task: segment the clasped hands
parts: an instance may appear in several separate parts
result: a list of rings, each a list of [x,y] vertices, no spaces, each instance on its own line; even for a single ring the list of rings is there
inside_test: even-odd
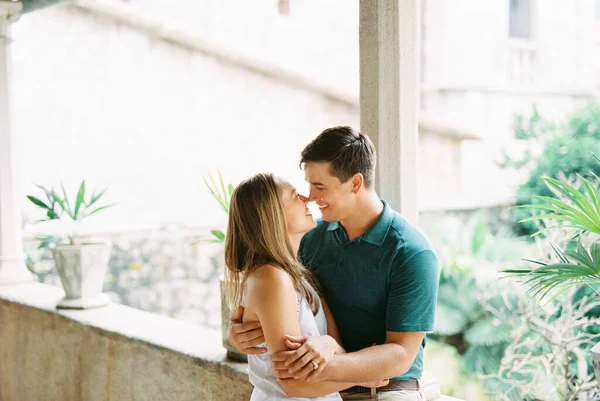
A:
[[[323,374],[339,347],[335,339],[329,335],[319,336],[292,336],[286,335],[285,340],[288,350],[274,353],[271,358],[275,376],[279,380],[305,380],[309,382],[316,383],[326,380],[331,380],[327,374]],[[245,354],[263,354],[268,350],[257,346],[265,341],[264,334],[258,321],[242,323],[243,308],[239,307],[231,318],[231,325],[229,331],[229,337],[233,346]],[[389,380],[381,380],[373,382],[358,383],[366,387],[380,387],[388,384]]]
[[[317,383],[327,380],[331,380],[325,368],[329,365],[339,347],[335,339],[328,335],[320,336],[293,336],[285,335],[285,342],[290,350],[274,353],[271,358],[275,374],[278,380],[304,380],[309,383]],[[382,387],[387,385],[390,381],[386,379],[371,382],[355,383],[358,385],[366,387]]]
[[[338,347],[337,342],[330,336],[285,336],[285,342],[289,350],[275,353],[271,356],[272,363],[275,375],[279,380],[294,379],[305,379],[309,381],[317,381],[326,367],[333,357]],[[229,331],[229,339],[233,346],[241,352],[247,354],[262,354],[266,352],[266,348],[256,347],[265,341],[264,334],[258,321],[242,323],[243,308],[239,307],[231,318],[231,325]]]
[[[271,356],[271,360],[276,377],[281,380],[294,379],[296,380],[303,379],[309,382],[319,382],[327,379],[326,375],[322,375],[323,372],[333,358],[338,347],[337,342],[330,336],[293,336],[285,335],[285,342],[289,350],[275,353]]]

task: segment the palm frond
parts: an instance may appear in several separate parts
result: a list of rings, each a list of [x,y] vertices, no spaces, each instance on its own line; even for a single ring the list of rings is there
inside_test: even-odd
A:
[[[559,258],[560,262],[564,264],[568,264],[569,263],[569,259],[568,258],[562,250],[555,244],[551,242],[550,241],[550,245],[552,249],[555,253],[558,258]]]
[[[534,196],[530,199],[540,202],[531,204],[519,206],[545,212],[522,220],[522,222],[532,221],[551,220],[568,223],[569,227],[584,231],[600,234],[600,192],[595,184],[578,174],[576,179],[582,184],[582,191],[573,185],[563,181],[549,177],[543,177],[545,184],[553,193],[557,195],[558,199],[547,196]],[[564,225],[554,226],[564,228]],[[536,233],[537,235],[543,231],[541,230]],[[546,230],[554,228],[549,226]]]
[[[567,264],[561,263],[557,263],[529,269],[525,268],[521,269],[509,269],[502,271],[517,277],[528,277],[523,283],[530,288],[526,291],[532,296],[540,299],[544,299],[554,291],[562,291],[576,286],[600,284],[600,273],[589,266],[576,263],[571,263]],[[596,266],[597,270],[600,266]]]

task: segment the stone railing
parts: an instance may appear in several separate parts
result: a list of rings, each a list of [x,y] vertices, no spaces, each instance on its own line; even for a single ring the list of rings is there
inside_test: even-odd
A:
[[[145,400],[162,400],[174,399],[180,401],[214,400],[219,401],[248,400],[253,389],[247,380],[247,364],[226,361],[225,350],[221,345],[221,335],[219,331],[116,304],[101,308],[82,311],[55,310],[55,304],[65,293],[58,287],[33,282],[25,284],[0,286],[0,401],[25,401],[42,400],[46,401]],[[449,401],[455,399],[443,396],[439,399]]]
[[[180,401],[217,400],[248,400],[252,389],[247,379],[247,365],[226,361],[219,331],[115,304],[102,308],[80,311],[59,311],[55,309],[56,301],[65,295],[60,288],[36,283],[0,287],[0,401],[139,400],[176,400]]]

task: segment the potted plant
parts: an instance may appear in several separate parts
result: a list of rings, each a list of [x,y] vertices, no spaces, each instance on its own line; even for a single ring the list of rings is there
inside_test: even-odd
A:
[[[69,234],[65,236],[48,235],[38,238],[40,242],[39,248],[50,248],[66,296],[57,303],[57,309],[85,309],[107,305],[110,301],[109,297],[102,293],[103,284],[109,261],[111,246],[106,242],[87,242],[82,238],[78,236],[77,228],[84,219],[112,206],[110,205],[98,206],[98,202],[106,190],[98,192],[93,191],[89,198],[86,194],[85,179],[80,185],[73,203],[69,200],[62,184],[60,193],[53,188],[48,189],[39,185],[35,185],[44,192],[45,199],[30,195],[26,196],[33,204],[44,210],[46,217],[39,222],[58,221],[71,225]]]
[[[547,177],[542,178],[557,198],[542,196],[532,197],[539,203],[521,206],[531,208],[542,213],[528,218],[523,221],[549,221],[562,223],[541,229],[535,235],[557,229],[565,230],[568,235],[561,248],[555,244],[549,243],[556,257],[556,262],[526,260],[534,264],[531,268],[508,269],[502,271],[523,278],[530,294],[541,299],[557,296],[577,286],[579,290],[586,290],[592,297],[600,299],[598,288],[600,281],[600,192],[598,188],[600,178],[592,172],[595,182],[578,175],[575,185],[568,182]],[[600,384],[600,342],[591,349],[592,360],[598,384]]]
[[[228,339],[228,331],[230,319],[232,312],[229,308],[224,297],[223,288],[223,275],[225,267],[222,256],[220,256],[220,262],[223,268],[220,279],[221,313],[222,325],[221,323],[222,343],[227,352],[227,358],[236,361],[243,362],[247,362],[247,355],[238,352],[230,343]],[[220,170],[216,179],[210,173],[203,180],[212,197],[218,202],[222,210],[228,214],[230,202],[234,187],[231,183],[225,184]],[[210,231],[212,238],[200,242],[224,244],[225,239],[225,234],[224,230],[214,229]]]

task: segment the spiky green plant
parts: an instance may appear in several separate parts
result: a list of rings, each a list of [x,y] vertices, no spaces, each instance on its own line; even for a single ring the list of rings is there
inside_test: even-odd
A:
[[[67,218],[75,222],[79,222],[86,218],[114,205],[112,204],[97,207],[97,203],[107,190],[105,189],[98,192],[92,191],[91,197],[87,198],[85,180],[82,180],[73,203],[70,202],[63,184],[61,183],[60,193],[52,187],[49,189],[40,185],[35,185],[39,188],[44,191],[45,201],[33,195],[27,195],[27,198],[35,205],[45,211],[46,217],[37,222],[42,222]],[[44,248],[57,245],[63,241],[59,238],[54,236],[44,236],[38,238],[40,242],[39,248]],[[75,244],[75,235],[71,234],[66,237],[70,245]]]
[[[233,184],[229,183],[225,184],[220,169],[217,173],[218,175],[216,180],[210,172],[207,177],[203,177],[203,180],[212,197],[217,201],[225,213],[229,214],[229,207],[232,194],[233,194],[234,188]],[[216,229],[211,231],[212,239],[207,242],[212,243],[223,243],[225,239],[225,233],[221,230]]]
[[[561,222],[556,225],[551,225],[538,231],[533,235],[537,235],[558,228],[574,231],[573,238],[577,238],[574,250],[563,250],[555,244],[550,244],[558,259],[557,263],[550,263],[541,261],[527,260],[535,265],[529,268],[507,269],[502,272],[525,278],[525,284],[529,286],[528,292],[534,296],[544,299],[551,294],[555,296],[571,288],[584,285],[590,287],[599,296],[595,286],[600,283],[600,244],[595,242],[587,248],[582,245],[581,236],[585,234],[596,236],[600,234],[600,192],[598,188],[599,177],[592,173],[596,179],[595,183],[577,174],[577,181],[581,186],[581,191],[574,185],[567,182],[548,177],[542,178],[550,190],[556,194],[558,198],[536,196],[532,198],[541,203],[521,206],[530,208],[541,213],[528,218],[522,221],[546,221]]]

